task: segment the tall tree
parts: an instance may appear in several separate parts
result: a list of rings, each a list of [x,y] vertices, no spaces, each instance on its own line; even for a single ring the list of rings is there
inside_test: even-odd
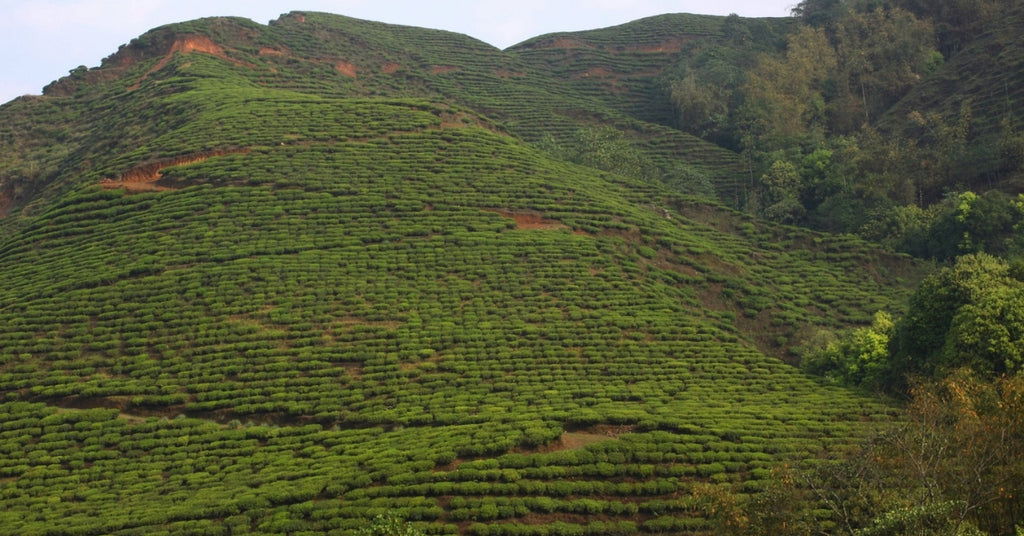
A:
[[[804,0],[793,8],[792,14],[798,17],[804,22],[809,25],[817,27],[827,26],[840,18],[847,8],[845,4],[844,0]]]
[[[892,3],[913,13],[917,16],[932,21],[935,25],[942,53],[948,58],[960,50],[976,36],[996,17],[1013,3],[999,0],[892,0]]]
[[[908,392],[910,398],[902,418],[862,446],[846,452],[832,453],[779,472],[772,486],[748,503],[743,514],[731,516],[744,520],[743,535],[780,535],[839,534],[859,536],[939,536],[1012,535],[1024,509],[1024,376],[1015,375],[989,380],[961,370],[941,381],[919,381]]]
[[[850,11],[834,23],[838,73],[829,110],[833,131],[852,132],[865,124],[869,124],[924,77],[936,55],[934,31],[929,22],[918,19],[907,10],[878,8],[867,12]]]
[[[825,133],[825,101],[823,93],[826,83],[836,66],[836,55],[822,29],[803,27],[789,37],[785,55],[781,58],[762,53],[743,88],[746,99],[744,106],[748,122],[745,145],[748,150],[771,151],[788,148],[794,145],[811,144],[823,140]]]
[[[713,138],[714,134],[724,127],[729,115],[729,103],[730,91],[721,84],[700,81],[695,74],[691,73],[684,78],[672,82],[670,98],[678,113],[678,123],[682,129],[693,134],[706,139]]]

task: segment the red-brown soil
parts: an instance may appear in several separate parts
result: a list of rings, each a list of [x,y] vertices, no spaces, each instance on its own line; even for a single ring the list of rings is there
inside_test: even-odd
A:
[[[358,70],[355,65],[349,62],[342,60],[338,60],[335,64],[335,69],[340,73],[351,78],[357,78],[358,74]]]
[[[605,77],[616,76],[615,72],[609,69],[602,67],[593,67],[582,74],[583,77]]]
[[[280,50],[268,47],[262,47],[258,53],[261,56],[284,56],[286,53]]]
[[[176,53],[180,53],[187,54],[197,52],[211,55],[238,65],[244,65],[254,69],[253,65],[228,57],[222,47],[214,42],[209,37],[198,35],[179,37],[172,45],[166,55],[155,65],[144,74],[139,81],[128,88],[130,90],[136,90],[146,78],[152,73],[158,71],[167,65],[167,64]]]
[[[212,157],[235,153],[246,153],[249,149],[239,149],[235,150],[225,150],[211,151],[159,160],[134,167],[123,173],[116,179],[103,179],[99,184],[105,189],[125,189],[129,191],[161,191],[169,188],[155,184],[160,178],[162,170],[169,167],[184,165],[201,162]]]
[[[627,46],[626,50],[636,52],[661,53],[677,53],[681,51],[686,43],[694,39],[691,37],[673,37],[656,45],[636,46]]]
[[[9,208],[13,201],[12,196],[6,194],[2,191],[0,191],[0,218],[2,218],[6,215]]]
[[[577,449],[596,443],[616,439],[622,435],[635,431],[635,425],[620,425],[598,424],[589,427],[564,431],[559,438],[548,444],[523,452],[528,453],[554,452]]]
[[[593,45],[576,39],[568,38],[559,38],[545,44],[544,46],[552,48],[573,49],[582,48],[586,48],[590,49],[595,48]]]
[[[537,230],[549,230],[566,229],[569,227],[559,220],[546,219],[537,213],[526,211],[512,211],[500,209],[484,209],[498,214],[505,218],[509,218],[514,220],[518,229]]]

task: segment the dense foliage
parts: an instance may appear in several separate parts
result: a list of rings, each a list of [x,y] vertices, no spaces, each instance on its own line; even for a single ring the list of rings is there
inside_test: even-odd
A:
[[[671,98],[681,116],[696,119],[692,132],[714,142],[728,132],[734,148],[748,155],[751,174],[758,179],[740,204],[746,210],[772,220],[836,232],[853,232],[915,255],[945,260],[970,251],[1021,252],[1024,213],[1009,207],[1021,189],[1020,116],[1009,87],[1021,87],[1017,77],[1024,54],[1019,41],[1023,8],[1020,2],[948,2],[809,0],[796,6],[800,25],[787,36],[784,48],[762,50],[752,65],[733,59],[724,70],[719,63],[685,71],[673,82]],[[990,240],[989,244],[965,243],[948,220],[959,215],[952,200],[964,194],[991,201],[994,212],[976,215],[971,240]]]

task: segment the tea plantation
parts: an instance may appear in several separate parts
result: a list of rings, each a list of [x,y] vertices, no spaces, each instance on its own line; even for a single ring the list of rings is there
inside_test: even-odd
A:
[[[785,362],[790,347],[817,330],[868,323],[875,312],[902,306],[917,275],[910,263],[856,240],[766,224],[721,206],[699,203],[662,187],[557,160],[523,141],[531,119],[453,99],[398,78],[394,89],[338,73],[336,45],[366,39],[402,39],[402,33],[350,34],[345,42],[310,30],[305,41],[276,43],[302,61],[269,53],[271,29],[250,28],[251,50],[228,49],[217,29],[242,23],[216,20],[174,27],[175,35],[206,34],[218,47],[140,57],[93,72],[62,96],[23,99],[2,107],[5,145],[33,166],[8,159],[0,170],[22,189],[4,193],[15,202],[0,228],[0,534],[350,534],[388,511],[430,534],[560,534],[709,533],[713,526],[713,489],[754,495],[768,484],[777,465],[844,449],[896,415],[895,409],[873,397],[823,385]],[[293,14],[276,25],[347,24],[348,19]],[[67,124],[62,143],[40,141],[52,126],[42,116]],[[324,75],[301,74],[326,58]],[[527,107],[528,92],[505,101]],[[457,38],[422,30],[442,44]]]

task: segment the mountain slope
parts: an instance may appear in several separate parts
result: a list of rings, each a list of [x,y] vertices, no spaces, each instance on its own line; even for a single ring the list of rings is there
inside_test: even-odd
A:
[[[1014,1],[1005,3],[998,17],[993,17],[982,34],[971,36],[963,50],[954,55],[942,69],[916,86],[879,121],[879,127],[890,136],[935,144],[954,154],[955,162],[947,173],[953,177],[942,177],[962,189],[988,190],[994,187],[1014,194],[1024,192],[1024,181],[1020,176],[1020,141],[1022,117],[1019,104],[1024,94],[1024,48],[1018,37],[1024,29],[1024,2]],[[921,117],[929,121],[922,125]]]
[[[43,98],[23,99],[1,109],[2,123],[37,125],[10,138],[18,157],[38,164],[25,207],[0,220],[0,393],[0,491],[4,504],[0,525],[14,533],[133,534],[158,532],[346,533],[389,509],[435,533],[708,532],[706,485],[753,493],[764,487],[775,464],[851,444],[894,413],[883,403],[845,390],[822,386],[777,358],[818,329],[854,325],[905,299],[915,267],[858,241],[765,224],[722,207],[695,202],[657,186],[560,161],[524,142],[495,110],[445,98],[473,72],[509,67],[502,53],[453,34],[391,27],[320,14],[292,14],[266,28],[235,19],[208,19],[155,30],[107,61],[102,69],[54,85]],[[434,73],[431,42],[468,48],[458,70]],[[390,40],[405,54],[373,47],[378,56],[349,53],[338,43]],[[61,145],[39,141],[53,129],[66,132]],[[62,127],[38,125],[44,116],[60,120]]]
[[[125,108],[129,95],[149,94],[163,95],[180,90],[182,69],[197,77],[215,77],[231,71],[248,86],[280,88],[327,96],[384,96],[420,97],[456,103],[491,117],[517,136],[533,143],[548,137],[565,142],[579,129],[606,124],[624,132],[633,145],[664,171],[683,162],[698,167],[723,188],[722,201],[735,202],[737,184],[744,182],[747,173],[737,154],[650,120],[663,115],[668,102],[658,77],[684,53],[681,44],[721,38],[726,18],[688,15],[669,15],[595,32],[552,36],[555,47],[534,39],[505,52],[460,34],[370,22],[334,15],[295,12],[264,26],[239,18],[210,18],[153,29],[104,60],[100,68],[71,74],[43,89],[46,96],[72,96],[95,103],[96,108],[47,119],[24,118],[32,126],[57,122],[80,125],[71,131],[95,130],[108,134],[111,139],[90,141],[118,145],[145,135],[157,114],[165,122],[184,113],[180,109]],[[52,183],[55,167],[67,168],[70,162],[27,162],[5,155],[0,162],[19,177],[3,177],[0,187],[13,211],[33,196],[39,185]],[[11,122],[6,134],[47,144],[54,134],[45,130],[27,137],[23,123]],[[22,113],[38,114],[39,109],[18,101],[8,104],[8,113],[16,118]],[[586,67],[587,72],[566,71],[566,58]],[[585,44],[570,50],[558,44],[569,40]],[[626,43],[643,42],[620,47],[611,45],[618,39]],[[114,134],[128,131],[128,138]]]

